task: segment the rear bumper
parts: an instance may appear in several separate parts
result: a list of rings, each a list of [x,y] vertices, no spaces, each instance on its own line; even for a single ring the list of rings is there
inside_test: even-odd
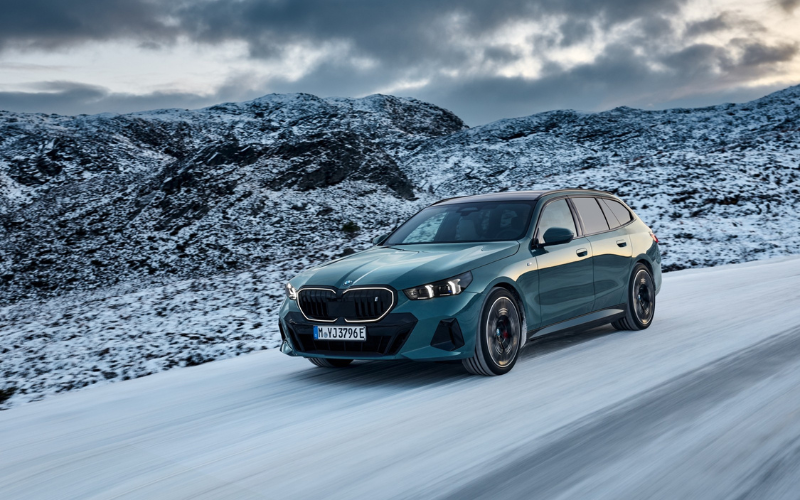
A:
[[[423,301],[413,301],[403,298],[390,313],[378,322],[364,324],[367,329],[367,342],[322,341],[313,339],[313,327],[315,323],[306,319],[292,301],[284,302],[279,317],[281,332],[284,341],[281,347],[283,353],[294,356],[349,359],[382,360],[404,359],[419,360],[448,360],[470,357],[474,351],[475,334],[481,305],[481,295],[465,292],[459,295]],[[452,330],[453,320],[457,322],[463,341],[454,343],[441,342],[442,333],[441,322],[448,327],[448,332]],[[433,340],[438,327],[439,335]]]

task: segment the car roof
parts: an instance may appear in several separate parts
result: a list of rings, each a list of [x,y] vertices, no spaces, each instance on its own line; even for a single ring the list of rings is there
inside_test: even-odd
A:
[[[605,191],[585,189],[560,189],[554,190],[508,191],[468,196],[463,196],[444,199],[433,204],[437,205],[456,204],[476,202],[513,201],[532,201],[537,200],[543,196],[551,194],[559,193],[579,195],[584,194],[613,196],[613,194]]]

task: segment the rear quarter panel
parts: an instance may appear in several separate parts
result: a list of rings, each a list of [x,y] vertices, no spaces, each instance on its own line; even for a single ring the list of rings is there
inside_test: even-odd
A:
[[[629,235],[631,239],[633,255],[631,266],[638,261],[645,261],[650,265],[656,287],[656,294],[660,291],[662,281],[661,262],[661,256],[658,244],[652,239],[650,228],[638,218],[629,226]]]

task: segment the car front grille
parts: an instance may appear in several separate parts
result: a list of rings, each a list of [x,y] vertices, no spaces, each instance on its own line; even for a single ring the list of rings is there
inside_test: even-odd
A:
[[[327,289],[319,289],[311,288],[309,289],[301,289],[298,294],[297,302],[300,309],[307,318],[316,320],[329,321],[336,319],[328,317],[328,303],[337,300],[335,291]]]
[[[394,296],[391,290],[383,288],[367,288],[363,289],[352,289],[343,294],[341,300],[345,303],[354,303],[355,314],[351,319],[345,316],[345,320],[366,321],[372,321],[376,320],[388,312],[394,302]]]
[[[366,287],[340,291],[333,289],[311,288],[301,288],[298,293],[297,305],[309,320],[332,322],[341,319],[351,323],[377,321],[388,313],[393,306],[395,301],[393,291],[387,288],[379,287]]]
[[[314,354],[362,357],[371,357],[392,356],[398,353],[409,337],[416,323],[416,318],[408,313],[389,314],[379,322],[367,325],[367,340],[363,342],[324,340],[314,340],[313,325],[308,323],[300,316],[295,317],[290,313],[287,324],[287,335],[298,352]]]

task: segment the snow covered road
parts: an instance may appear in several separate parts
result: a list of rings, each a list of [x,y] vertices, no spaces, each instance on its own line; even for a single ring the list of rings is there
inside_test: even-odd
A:
[[[482,378],[464,375],[459,365],[363,362],[343,371],[324,370],[272,350],[53,397],[0,413],[0,495],[4,498],[385,498],[389,497],[576,498],[797,498],[800,493],[800,258],[788,258],[666,274],[653,327],[643,332],[615,332],[607,327],[565,334],[528,344],[516,368],[504,377]]]

